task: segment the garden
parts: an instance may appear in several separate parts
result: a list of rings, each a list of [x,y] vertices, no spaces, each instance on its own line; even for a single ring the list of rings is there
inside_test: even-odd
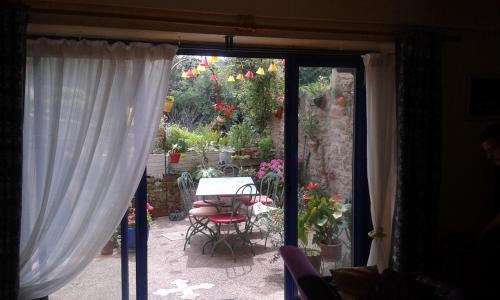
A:
[[[201,178],[224,176],[219,166],[227,164],[236,165],[239,176],[251,177],[258,186],[267,173],[278,172],[283,179],[283,139],[284,93],[284,72],[285,60],[246,58],[178,56],[174,60],[168,96],[165,100],[164,111],[148,162],[148,201],[154,209],[150,211],[153,218],[167,216],[172,220],[180,220],[187,216],[176,180],[182,172],[189,172],[195,181]],[[314,68],[300,68],[299,146],[299,191],[297,197],[299,205],[298,228],[300,245],[316,264],[330,262],[335,267],[351,265],[352,151],[354,76],[350,69]],[[280,193],[273,201],[273,207],[261,215],[255,225],[265,233],[266,243],[275,250],[283,244],[283,200]]]

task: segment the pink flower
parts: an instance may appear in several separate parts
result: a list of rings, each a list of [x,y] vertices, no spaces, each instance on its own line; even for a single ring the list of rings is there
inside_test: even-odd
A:
[[[149,212],[155,209],[154,208],[150,203],[149,203],[147,203],[147,207],[146,207],[148,212]]]
[[[341,201],[343,197],[342,196],[341,194],[337,194],[335,197],[335,201]]]
[[[305,194],[303,197],[304,201],[306,201],[306,202],[312,199],[313,199],[313,195]]]

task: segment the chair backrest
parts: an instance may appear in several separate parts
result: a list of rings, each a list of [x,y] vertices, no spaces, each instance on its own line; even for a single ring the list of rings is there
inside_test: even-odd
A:
[[[316,270],[304,254],[298,247],[288,245],[280,247],[279,251],[286,267],[290,273],[300,293],[300,298],[303,300],[340,300],[341,298],[334,288],[324,281],[320,274]]]
[[[222,164],[218,169],[223,172],[223,176],[232,177],[238,176],[239,174],[239,168],[237,165],[231,164]]]
[[[196,187],[192,178],[189,172],[183,172],[179,178],[178,176],[177,183],[180,191],[184,206],[185,210],[188,211],[192,208],[192,204],[194,200],[196,197]]]
[[[247,205],[250,203],[255,203],[255,199],[258,194],[258,191],[256,186],[254,183],[251,183],[243,185],[239,188],[238,189],[233,197],[232,204],[232,211],[234,212],[238,211],[242,204],[246,204]]]
[[[271,172],[265,175],[261,181],[260,186],[260,193],[272,199],[274,206],[279,207],[283,207],[283,194],[284,190],[283,179],[281,175],[278,171],[274,171],[276,172]]]

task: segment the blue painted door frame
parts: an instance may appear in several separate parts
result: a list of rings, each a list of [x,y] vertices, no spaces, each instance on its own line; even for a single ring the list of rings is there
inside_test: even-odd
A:
[[[178,51],[177,55],[197,55],[234,57],[286,59],[285,72],[285,146],[285,202],[284,207],[285,245],[297,245],[297,215],[298,167],[297,163],[298,151],[298,89],[299,67],[355,68],[356,72],[356,93],[355,106],[353,178],[353,261],[354,265],[364,265],[367,261],[370,243],[367,234],[371,229],[371,221],[366,169],[366,105],[364,81],[364,67],[360,53],[353,53],[349,54],[299,51],[291,51],[272,49],[226,49],[219,47],[208,48],[204,46],[190,45],[182,45]],[[136,281],[137,299],[142,300],[147,299],[147,227],[146,210],[147,194],[146,171],[145,171],[136,193],[137,238],[136,245]],[[126,246],[122,250],[122,299],[128,300],[128,253]],[[292,279],[285,267],[285,300],[293,300],[297,292]],[[122,235],[122,248],[126,237],[126,228],[127,216],[125,215],[121,225]]]

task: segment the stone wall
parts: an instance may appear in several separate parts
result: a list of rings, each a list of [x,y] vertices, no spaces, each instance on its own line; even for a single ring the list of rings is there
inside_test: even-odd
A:
[[[311,181],[318,182],[333,195],[340,194],[344,197],[352,197],[353,147],[353,132],[354,90],[354,76],[349,69],[333,69],[330,80],[330,85],[325,97],[326,104],[321,108],[314,106],[312,96],[300,92],[299,99],[299,118],[303,118],[309,112],[318,120],[317,141],[316,145],[312,143],[310,138],[306,138],[303,129],[299,125],[299,156],[305,160],[309,157],[308,173]],[[284,119],[273,118],[271,125],[272,129],[272,136],[278,155],[283,155],[284,134],[283,125]],[[345,99],[336,99],[333,93],[335,86],[339,86]]]

